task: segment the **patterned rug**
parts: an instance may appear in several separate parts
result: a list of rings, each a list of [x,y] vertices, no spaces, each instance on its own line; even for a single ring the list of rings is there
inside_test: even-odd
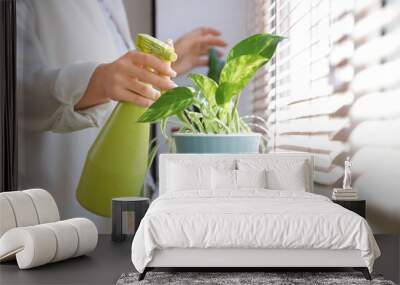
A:
[[[356,285],[360,284],[377,285],[396,285],[392,281],[384,280],[382,276],[378,275],[372,275],[373,281],[366,280],[361,273],[357,272],[267,272],[148,272],[144,280],[138,281],[138,273],[132,273],[122,274],[115,285],[134,285],[138,284],[143,285],[150,284],[165,285],[163,284],[176,285],[196,284],[231,285],[245,285],[249,284],[253,285],[257,284],[276,285],[320,284],[337,285]]]

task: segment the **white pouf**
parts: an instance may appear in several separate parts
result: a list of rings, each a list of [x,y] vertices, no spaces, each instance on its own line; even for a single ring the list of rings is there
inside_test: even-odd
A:
[[[36,211],[39,220],[39,224],[49,223],[59,221],[60,219],[58,208],[55,201],[48,191],[41,189],[28,189],[21,192],[28,194],[32,200],[35,206]]]
[[[11,206],[14,216],[15,221],[18,228],[19,227],[30,226],[39,224],[38,217],[32,200],[29,195],[21,191],[17,191],[13,192],[4,192],[0,194],[7,199]]]
[[[58,246],[59,245],[56,249],[55,255],[51,261],[54,262],[66,259],[74,256],[78,249],[79,238],[78,233],[72,225],[66,221],[61,221],[59,222],[51,223],[43,225],[44,227],[48,227],[52,232],[55,236],[56,241]]]
[[[6,232],[11,229],[17,227],[14,214],[11,205],[7,199],[1,195],[0,196],[0,218],[1,216],[0,223],[0,237]]]
[[[63,221],[59,221],[59,214],[57,206],[52,196],[46,191],[42,189],[29,189],[31,190],[8,192],[0,193],[0,212],[1,216],[0,229],[0,262],[16,258],[18,265],[20,269],[26,269],[86,254],[95,249],[98,239],[98,234],[97,229],[93,222],[85,218],[75,218]]]

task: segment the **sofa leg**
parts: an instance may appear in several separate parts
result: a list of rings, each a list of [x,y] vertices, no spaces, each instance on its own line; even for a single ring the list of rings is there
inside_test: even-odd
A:
[[[148,270],[148,268],[145,268],[143,272],[139,274],[138,281],[142,281],[145,277]]]
[[[358,268],[353,268],[356,270],[362,272],[366,280],[372,280],[371,276],[367,267],[356,267]]]

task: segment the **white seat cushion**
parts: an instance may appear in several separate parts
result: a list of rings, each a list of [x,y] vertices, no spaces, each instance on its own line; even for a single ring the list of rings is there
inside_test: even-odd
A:
[[[55,255],[57,248],[57,241],[52,230],[42,225],[14,228],[6,232],[0,239],[0,261],[14,259],[15,256],[20,269],[26,269],[42,265],[51,262],[51,261]]]
[[[0,211],[1,215],[0,228],[0,237],[8,230],[15,227],[33,226],[34,225],[58,221],[60,218],[57,206],[51,194],[45,190],[41,189],[28,189],[30,190],[20,191],[4,192],[0,193]]]
[[[4,192],[0,194],[7,199],[13,211],[14,218],[16,222],[17,227],[22,227],[35,225],[39,223],[38,216],[36,212],[34,204],[32,200],[29,195],[21,191],[17,191],[13,192]]]
[[[78,244],[79,240],[78,233],[71,224],[66,221],[59,221],[61,222],[50,223],[43,225],[49,228],[55,236],[58,245],[56,251],[55,255],[51,261],[54,262],[66,259],[74,256],[78,249]]]
[[[45,190],[41,189],[30,189],[22,191],[22,192],[29,195],[33,202],[35,207],[38,218],[40,224],[55,222],[60,220],[59,212],[56,204],[54,198],[50,194],[50,193]]]
[[[98,238],[98,232],[96,227],[94,223],[89,220],[85,218],[72,218],[74,219],[65,220],[66,223],[70,223],[75,229],[77,231],[79,240],[78,241],[78,246],[76,251],[74,257],[82,255],[87,253],[95,249],[97,244]]]
[[[16,222],[12,207],[8,199],[1,195],[0,196],[0,237],[6,232],[11,229],[17,227]]]

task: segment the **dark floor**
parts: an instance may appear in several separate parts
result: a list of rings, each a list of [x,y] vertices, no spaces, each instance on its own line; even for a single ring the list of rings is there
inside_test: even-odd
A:
[[[15,262],[4,263],[0,265],[0,285],[19,284],[115,284],[121,274],[125,272],[135,271],[130,259],[130,251],[131,241],[127,240],[121,243],[112,243],[110,236],[100,236],[98,245],[96,250],[87,256],[80,257],[28,270],[19,270]],[[375,264],[374,272],[383,274],[385,278],[393,281],[398,284],[400,276],[400,237],[391,235],[377,235],[376,239],[382,251],[382,257],[377,260]]]

